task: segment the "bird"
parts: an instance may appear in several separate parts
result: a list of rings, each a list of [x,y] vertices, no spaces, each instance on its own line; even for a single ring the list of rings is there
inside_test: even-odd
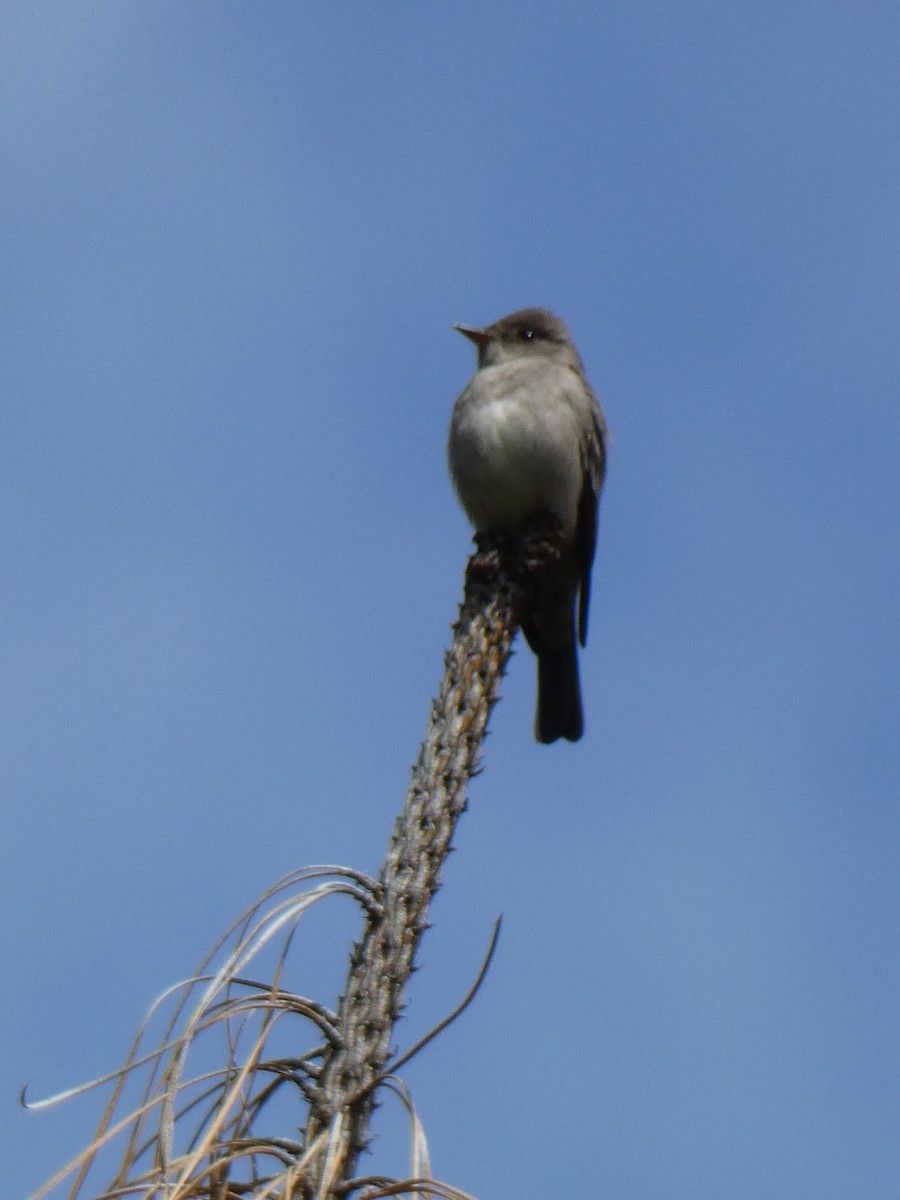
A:
[[[591,572],[595,553],[600,495],[606,472],[609,432],[603,410],[587,379],[583,364],[564,321],[547,309],[532,307],[515,311],[483,328],[457,324],[453,326],[477,347],[477,370],[453,406],[447,448],[451,479],[462,507],[476,531],[516,537],[540,514],[551,514],[561,524],[563,552],[542,574],[520,622],[525,638],[537,659],[537,699],[534,732],[537,742],[548,744],[563,738],[576,743],[584,731],[577,644],[584,646],[587,636]]]

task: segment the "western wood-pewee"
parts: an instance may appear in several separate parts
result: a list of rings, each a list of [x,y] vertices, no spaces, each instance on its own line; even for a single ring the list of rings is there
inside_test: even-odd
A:
[[[539,742],[550,743],[561,737],[577,742],[584,730],[576,641],[586,644],[591,569],[595,551],[599,498],[605,472],[608,431],[602,410],[586,378],[583,364],[563,321],[545,309],[529,308],[510,314],[483,329],[454,326],[477,345],[478,369],[454,405],[449,434],[448,455],[451,477],[463,508],[477,531],[516,535],[537,515],[549,512],[561,522],[565,540],[565,554],[538,578],[529,610],[522,617],[523,634],[537,657],[538,688],[535,735]]]

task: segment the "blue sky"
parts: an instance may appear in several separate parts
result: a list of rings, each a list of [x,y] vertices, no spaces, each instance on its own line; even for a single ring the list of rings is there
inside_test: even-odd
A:
[[[0,1069],[7,1195],[23,1197],[87,1140],[99,1108],[89,1099],[40,1116],[16,1107],[20,1085],[44,1095],[114,1067],[153,996],[189,972],[232,918],[286,870],[322,860],[377,870],[428,714],[470,544],[443,465],[449,409],[474,367],[473,348],[450,329],[539,303],[566,317],[614,432],[583,672],[588,734],[578,746],[532,744],[533,662],[524,650],[514,659],[398,1034],[406,1045],[454,1006],[473,978],[498,911],[506,915],[496,963],[473,1008],[404,1071],[429,1136],[436,1174],[479,1196],[525,1199],[582,1192],[640,1200],[895,1197],[900,1176],[900,471],[900,84],[900,9],[889,3],[508,4],[96,3],[6,4],[0,51],[2,190],[2,757]],[[402,1174],[407,1152],[401,1119],[390,1104],[378,1111],[376,1161]],[[344,913],[310,942],[340,948],[357,932]]]

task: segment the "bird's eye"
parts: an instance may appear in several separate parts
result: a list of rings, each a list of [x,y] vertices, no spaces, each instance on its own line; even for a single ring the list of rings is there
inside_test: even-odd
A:
[[[533,340],[535,334],[533,328],[525,326],[519,332],[520,339],[525,342]]]

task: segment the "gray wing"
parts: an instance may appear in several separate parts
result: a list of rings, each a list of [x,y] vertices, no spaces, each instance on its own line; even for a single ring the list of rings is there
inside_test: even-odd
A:
[[[588,387],[590,402],[590,421],[585,431],[581,447],[581,455],[583,478],[576,525],[575,552],[579,569],[578,637],[582,646],[586,643],[590,597],[591,572],[596,546],[600,494],[605,476],[609,435],[605,417],[599,402]]]

